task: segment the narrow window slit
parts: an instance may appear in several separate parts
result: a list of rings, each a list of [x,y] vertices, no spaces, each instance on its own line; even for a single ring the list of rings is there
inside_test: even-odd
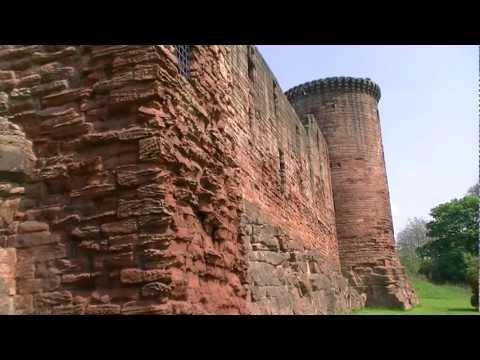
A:
[[[280,148],[279,151],[279,165],[280,185],[280,189],[283,194],[285,191],[286,182],[285,173],[285,166],[284,153]]]
[[[277,86],[274,80],[273,83],[273,100],[274,112],[274,116],[277,116],[278,108],[278,101],[277,90]]]
[[[247,70],[250,81],[255,81],[255,65],[253,61],[253,51],[250,47],[249,50],[247,58]]]

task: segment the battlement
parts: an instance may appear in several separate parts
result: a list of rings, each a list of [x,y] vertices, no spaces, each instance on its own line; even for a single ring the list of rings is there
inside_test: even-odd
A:
[[[294,87],[285,92],[285,94],[289,100],[297,99],[301,97],[328,91],[360,92],[364,92],[372,95],[378,102],[381,96],[381,92],[380,87],[369,78],[339,77],[328,77],[330,78],[321,79],[308,82]]]

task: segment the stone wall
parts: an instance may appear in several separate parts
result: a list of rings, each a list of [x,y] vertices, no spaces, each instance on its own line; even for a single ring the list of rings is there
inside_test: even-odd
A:
[[[392,218],[377,103],[380,97],[380,88],[368,79],[340,78],[331,78],[300,85],[286,93],[300,116],[308,114],[313,114],[328,144],[332,177],[339,251],[342,270],[359,291],[367,293],[367,305],[404,307],[410,309],[416,302],[416,297],[406,278],[404,271],[395,253]]]
[[[14,302],[16,291],[15,273],[16,263],[16,256],[15,249],[6,249],[0,247],[0,315],[11,315],[15,314],[15,307]]]
[[[16,313],[55,314],[164,314],[193,313],[240,314],[246,312],[246,265],[238,241],[240,194],[231,137],[225,132],[225,126],[234,116],[230,98],[231,76],[227,65],[228,49],[216,46],[193,46],[189,79],[179,75],[174,49],[170,46],[78,46],[34,45],[30,46],[1,46],[0,51],[0,110],[10,123],[21,125],[32,144],[37,159],[33,176],[20,195],[22,203],[2,229],[7,247],[16,249]]]
[[[333,192],[329,162],[331,149],[319,129],[317,113],[301,112],[299,117],[254,46],[191,46],[188,75],[182,75],[174,46],[117,46],[5,45],[0,47],[0,118],[9,136],[0,137],[4,168],[0,170],[0,249],[9,257],[0,277],[10,285],[3,298],[8,313],[27,314],[339,314],[363,306],[366,298],[350,286],[341,273]],[[362,264],[366,273],[375,267],[375,278],[391,280],[389,257],[385,263]],[[361,292],[374,288],[345,273]],[[397,278],[390,284],[380,283],[379,291],[396,287]],[[358,251],[361,259],[364,251],[381,251],[375,246]],[[353,201],[351,211],[360,203]]]
[[[334,207],[327,146],[313,116],[306,115],[299,118],[280,88],[277,81],[254,46],[233,46],[231,60],[233,79],[233,104],[237,115],[230,124],[235,141],[244,203],[241,232],[248,259],[248,303],[250,311],[256,314],[328,314],[345,312],[363,306],[365,300],[348,285],[347,280],[341,276],[336,235]]]
[[[0,113],[0,314],[16,314],[16,301],[22,297],[17,294],[17,279],[22,273],[22,269],[17,274],[17,254],[12,242],[12,236],[19,232],[24,236],[29,222],[22,222],[24,216],[22,212],[24,208],[29,206],[24,194],[31,189],[26,185],[32,175],[35,157],[32,151],[32,143],[26,139],[24,134],[20,127],[8,121],[2,114],[7,110],[5,106]]]
[[[365,297],[352,288],[338,269],[337,264],[324,256],[319,250],[306,247],[301,238],[294,238],[286,233],[281,227],[271,225],[268,220],[264,218],[256,206],[246,202],[241,227],[242,241],[247,251],[248,267],[248,308],[252,314],[269,315],[316,315],[348,313],[353,310],[362,308],[365,304]]]
[[[237,156],[240,168],[243,198],[257,205],[273,225],[280,226],[290,233],[301,239],[306,246],[317,249],[327,258],[338,263],[338,252],[336,236],[334,207],[327,148],[325,141],[315,121],[309,116],[299,118],[280,88],[277,81],[254,46],[233,46],[231,60],[234,79],[233,102],[237,115],[230,124],[237,148]]]

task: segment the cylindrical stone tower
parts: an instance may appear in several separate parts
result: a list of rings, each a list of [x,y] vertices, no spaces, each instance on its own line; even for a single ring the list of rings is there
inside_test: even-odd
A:
[[[328,144],[335,206],[337,234],[342,271],[357,289],[367,295],[367,305],[409,308],[417,302],[416,297],[407,280],[403,269],[395,253],[395,249],[392,220],[379,117],[377,105],[380,98],[380,87],[368,79],[362,79],[347,77],[335,77],[306,83],[287,91],[286,95],[300,116],[310,114],[314,115]]]

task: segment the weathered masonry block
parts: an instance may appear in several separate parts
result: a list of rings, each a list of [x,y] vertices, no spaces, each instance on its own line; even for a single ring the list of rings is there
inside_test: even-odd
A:
[[[0,314],[93,314],[97,315],[134,314],[341,314],[385,298],[387,305],[408,307],[415,301],[391,245],[391,222],[378,119],[373,116],[375,90],[347,100],[342,121],[349,120],[338,146],[354,151],[356,145],[365,147],[361,160],[343,154],[334,144],[329,125],[341,118],[330,114],[333,100],[342,109],[342,95],[338,90],[325,108],[304,110],[294,97],[287,98],[255,46],[83,45],[1,45],[0,50]],[[337,159],[348,172],[358,174],[358,187],[333,166]],[[372,194],[368,201],[360,203],[357,191]],[[355,226],[355,221],[368,215],[362,228]],[[374,177],[365,176],[365,166],[374,169]]]
[[[248,268],[248,308],[252,314],[286,315],[331,314],[340,314],[364,307],[366,298],[348,284],[347,279],[343,277],[337,265],[327,258],[318,250],[305,247],[302,242],[291,237],[280,227],[270,225],[268,219],[263,218],[256,206],[246,203],[241,225],[241,234],[247,254]]]
[[[16,260],[16,256],[15,249],[8,249],[0,248],[0,314],[9,315],[15,314],[14,300],[16,293],[15,272]]]

